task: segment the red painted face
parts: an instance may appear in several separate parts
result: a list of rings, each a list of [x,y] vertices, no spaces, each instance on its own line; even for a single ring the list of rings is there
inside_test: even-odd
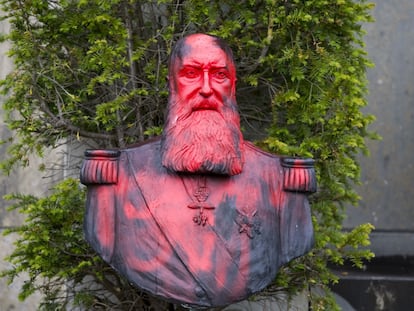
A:
[[[194,34],[179,42],[173,55],[169,76],[170,82],[170,92],[167,121],[164,128],[162,144],[162,164],[167,168],[175,172],[209,173],[229,175],[239,174],[242,170],[244,160],[242,151],[243,141],[235,96],[235,68],[232,60],[219,45],[214,37],[202,34]]]
[[[180,99],[180,103],[187,105],[191,105],[191,110],[193,111],[205,109],[210,110],[216,110],[221,108],[220,106],[235,96],[235,76],[233,64],[228,58],[225,52],[215,44],[213,38],[205,35],[195,35],[188,37],[185,43],[186,47],[181,63],[176,65],[176,96]]]

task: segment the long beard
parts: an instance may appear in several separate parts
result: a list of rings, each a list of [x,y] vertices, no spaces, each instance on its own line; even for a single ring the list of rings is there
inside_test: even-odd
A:
[[[203,110],[181,109],[181,111],[169,111],[169,115],[163,135],[161,153],[162,151],[162,164],[167,168],[177,172],[200,173],[205,173],[229,175],[235,175],[242,172],[244,160],[243,155],[243,139],[240,131],[239,116],[232,103],[231,107],[224,107],[218,110]],[[185,105],[172,105],[178,107],[185,107]],[[203,105],[201,102],[194,105]]]

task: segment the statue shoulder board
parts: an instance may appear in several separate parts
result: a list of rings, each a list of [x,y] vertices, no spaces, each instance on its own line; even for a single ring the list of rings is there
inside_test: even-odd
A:
[[[121,152],[118,150],[86,150],[85,153],[85,158],[82,165],[81,169],[80,178],[81,183],[86,185],[93,184],[116,184],[118,179],[118,160]]]
[[[317,185],[313,159],[291,158],[287,157],[281,159],[281,164],[283,168],[284,174],[284,190],[288,191],[299,192],[306,192],[311,193],[316,192]]]

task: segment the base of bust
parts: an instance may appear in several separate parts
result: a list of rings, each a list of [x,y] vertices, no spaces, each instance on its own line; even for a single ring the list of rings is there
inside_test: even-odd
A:
[[[259,297],[254,300],[245,300],[228,306],[221,311],[263,311],[267,310],[278,311],[309,311],[309,305],[308,292],[304,291],[292,297],[289,297],[288,293],[282,292],[279,293],[270,297]]]

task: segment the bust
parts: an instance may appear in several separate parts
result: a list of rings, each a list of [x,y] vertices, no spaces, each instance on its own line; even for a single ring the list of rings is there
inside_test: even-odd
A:
[[[275,277],[280,266],[310,250],[314,241],[308,195],[317,190],[313,160],[275,156],[259,149],[242,137],[235,93],[236,73],[231,50],[224,41],[217,37],[203,34],[192,34],[178,41],[171,54],[169,66],[169,98],[167,119],[162,137],[120,150],[88,150],[81,171],[81,182],[87,186],[87,208],[85,216],[85,237],[98,254],[116,270],[142,290],[170,301],[196,307],[209,307],[224,306],[244,299],[266,287]]]

